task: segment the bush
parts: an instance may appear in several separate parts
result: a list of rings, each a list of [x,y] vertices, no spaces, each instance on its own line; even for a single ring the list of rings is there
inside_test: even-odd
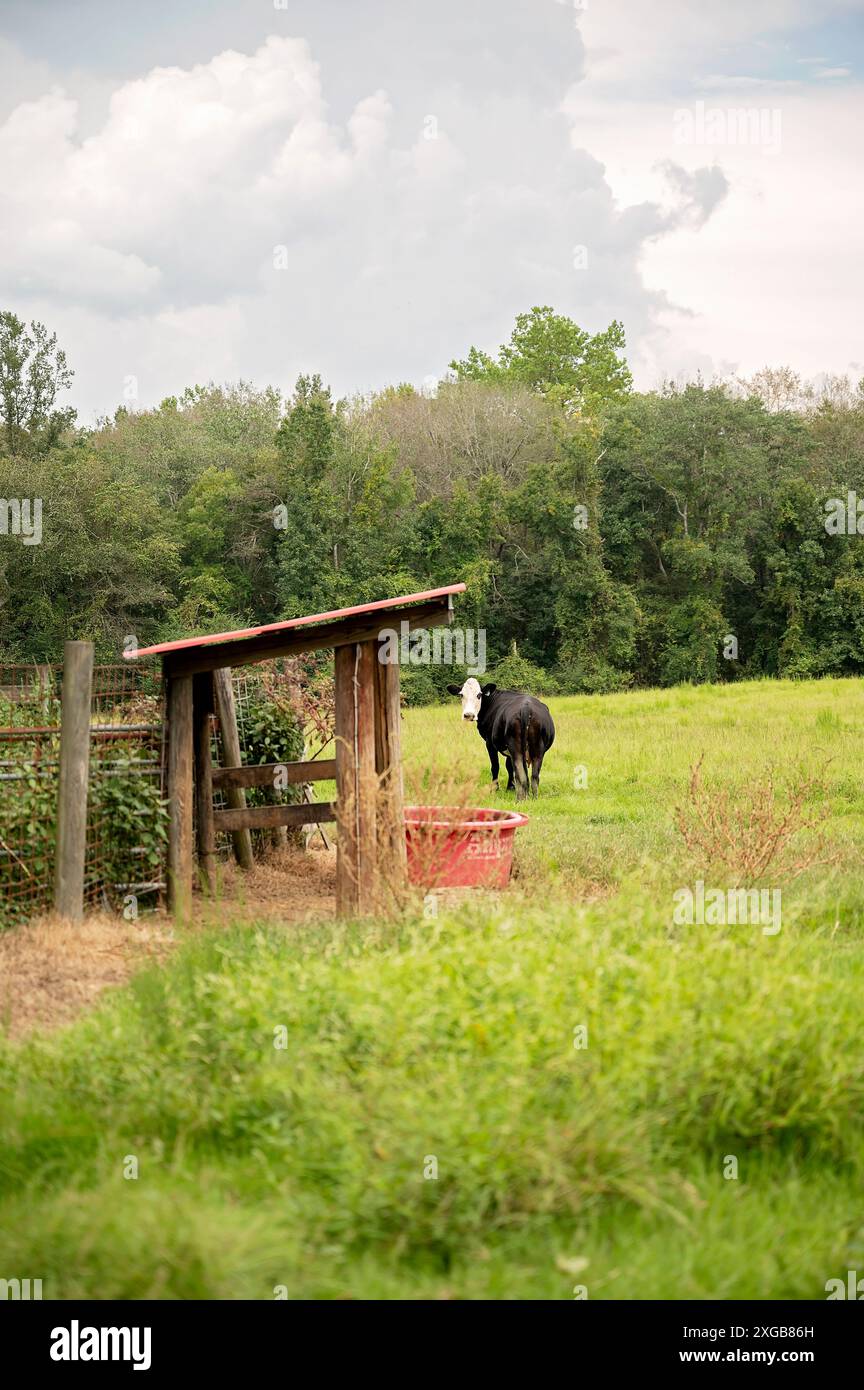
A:
[[[133,755],[106,762],[92,761],[88,803],[88,848],[92,848],[104,890],[110,899],[116,897],[115,889],[120,885],[161,880],[169,817],[167,802],[162,798],[158,781],[152,774],[152,770]]]
[[[681,601],[672,608],[667,617],[661,661],[663,683],[669,685],[688,682],[701,683],[717,680],[722,639],[729,626],[722,613],[712,601],[703,597],[694,597]]]
[[[628,689],[633,683],[633,677],[631,673],[612,666],[605,662],[595,660],[589,663],[572,662],[560,665],[556,670],[554,679],[560,694],[608,694]]]
[[[14,756],[14,767],[3,771],[16,775],[16,780],[3,781],[0,799],[0,928],[10,925],[48,907],[52,899],[57,806],[57,774],[56,761],[59,756],[59,734],[41,735],[39,757],[35,757],[35,748],[18,742],[6,746]]]
[[[282,683],[266,672],[259,680],[252,679],[242,710],[239,730],[244,760],[247,765],[284,764],[301,760],[305,745],[303,716],[299,708],[297,687],[291,682]],[[302,784],[294,783],[283,788],[263,787],[246,790],[246,803],[249,807],[270,804],[299,804],[303,794]],[[253,831],[254,842],[259,847],[272,841],[272,831]],[[300,837],[299,828],[290,836],[295,843]]]
[[[403,665],[400,669],[400,681],[404,704],[409,707],[425,706],[437,703],[443,699],[446,693],[445,684],[441,679],[441,669],[428,666],[417,666]],[[444,672],[451,681],[456,679],[452,672]]]
[[[262,684],[253,684],[244,707],[240,732],[246,764],[281,764],[301,760],[304,746],[304,735],[302,720],[290,691],[281,689],[275,685],[269,688]],[[293,786],[285,789],[286,794],[299,795],[299,789]]]
[[[114,885],[161,880],[169,814],[153,771],[133,750],[128,755],[108,761],[91,756],[88,808],[88,872],[96,876],[93,886],[115,899]],[[56,849],[57,783],[56,759],[59,755],[59,731],[42,737],[42,760],[19,763],[20,779],[10,784],[0,805],[0,926],[48,909],[53,899],[53,879]],[[23,873],[33,893],[16,901],[3,892],[4,877],[20,883]]]
[[[533,695],[553,695],[558,693],[558,683],[543,669],[519,655],[514,642],[509,654],[495,665],[486,677],[481,677],[481,684],[488,680],[494,681],[501,689],[525,691]]]

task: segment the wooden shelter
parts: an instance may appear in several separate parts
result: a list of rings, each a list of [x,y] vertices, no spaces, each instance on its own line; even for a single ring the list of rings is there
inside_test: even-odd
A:
[[[250,829],[337,821],[337,914],[360,915],[373,909],[378,871],[405,878],[399,663],[379,660],[382,631],[427,629],[452,623],[453,595],[466,589],[463,583],[438,589],[239,631],[164,643],[130,653],[129,657],[161,655],[166,694],[167,742],[167,787],[169,803],[168,884],[170,908],[180,916],[189,913],[195,869],[193,845],[193,797],[196,805],[198,866],[205,886],[212,886],[217,830],[232,831],[239,861],[251,865]],[[335,759],[242,767],[231,690],[230,669],[332,647],[335,667]],[[277,770],[290,783],[336,779],[336,802],[245,807],[245,788],[273,785]],[[211,760],[210,715],[219,710],[226,767],[214,768]],[[214,810],[213,791],[224,791],[228,809]]]

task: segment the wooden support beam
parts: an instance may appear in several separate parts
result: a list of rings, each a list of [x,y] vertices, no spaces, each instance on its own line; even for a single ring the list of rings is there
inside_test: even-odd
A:
[[[241,810],[214,811],[214,823],[217,830],[233,831],[239,828],[252,829],[266,829],[282,826],[301,826],[306,823],[335,821],[337,817],[335,804],[330,802],[290,805],[273,805],[252,807]]]
[[[337,914],[345,916],[369,914],[374,911],[377,886],[377,776],[375,764],[375,667],[377,663],[377,645],[372,641],[335,648],[335,724],[339,836],[337,850]],[[313,819],[314,804],[305,808],[308,819]]]
[[[226,768],[240,768],[242,760],[230,667],[221,667],[213,672],[215,699],[222,737],[223,760]],[[233,830],[233,844],[236,861],[245,870],[251,870],[254,864],[251,837],[248,827],[239,826]],[[240,788],[226,788],[226,799],[230,810],[243,812],[246,808],[245,792]]]
[[[163,659],[168,673],[190,674],[227,668],[235,668],[279,657],[298,655],[311,651],[375,640],[383,630],[400,631],[402,622],[407,622],[409,631],[447,625],[452,622],[453,607],[452,594],[435,599],[388,610],[280,633],[269,633],[166,653]]]
[[[375,693],[378,644],[374,640],[358,643],[355,669],[357,774],[359,901],[358,905],[361,915],[373,913],[376,906],[378,863],[377,808],[378,781],[375,752]]]
[[[90,724],[94,643],[81,641],[67,641],[64,646],[64,657],[61,708],[61,727],[56,850],[54,885],[54,906],[59,915],[74,923],[83,919],[90,742]]]
[[[274,787],[277,771],[280,775],[280,783],[286,785],[336,779],[336,759],[322,759],[278,764],[264,764],[233,768],[213,769],[212,780],[214,788],[220,790],[231,788]]]
[[[334,725],[337,773],[337,817],[338,829],[336,883],[336,910],[338,916],[355,916],[359,906],[357,848],[357,828],[354,679],[355,650],[353,646],[338,646],[335,651],[335,710]]]
[[[213,799],[211,736],[211,715],[214,704],[212,675],[203,673],[193,677],[193,714],[195,730],[195,780],[198,860],[202,885],[211,897],[216,891],[216,868],[217,862]]]
[[[398,663],[386,663],[376,660],[375,752],[379,786],[378,798],[379,872],[391,891],[397,895],[407,880],[407,849],[404,825],[404,792],[401,753],[401,722],[400,669]]]
[[[188,918],[191,913],[193,877],[193,849],[192,845],[194,780],[193,771],[193,684],[191,675],[171,678],[167,683],[168,766],[167,790],[169,803],[168,880],[168,907],[179,919]]]

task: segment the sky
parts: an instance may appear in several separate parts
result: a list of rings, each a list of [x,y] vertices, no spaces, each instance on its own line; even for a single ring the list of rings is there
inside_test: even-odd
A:
[[[0,306],[55,329],[76,374],[71,399],[85,425],[125,405],[144,409],[190,385],[240,379],[289,391],[300,372],[320,372],[339,396],[374,390],[400,380],[428,386],[473,344],[492,351],[509,336],[516,313],[547,303],[593,332],[621,319],[637,386],[650,390],[668,377],[749,375],[766,365],[789,365],[807,378],[830,372],[864,376],[860,146],[864,112],[864,0],[727,0],[721,7],[674,0],[265,0],[0,0]]]

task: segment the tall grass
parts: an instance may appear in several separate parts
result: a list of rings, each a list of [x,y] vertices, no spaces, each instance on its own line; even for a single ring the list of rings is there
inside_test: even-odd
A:
[[[167,967],[144,973],[67,1031],[0,1048],[0,1275],[43,1278],[46,1297],[272,1297],[276,1287],[295,1297],[572,1297],[577,1282],[594,1298],[814,1298],[864,1254],[860,1197],[864,1159],[860,822],[855,798],[846,792],[851,744],[826,765],[824,709],[843,723],[830,737],[844,740],[862,709],[854,682],[587,698],[555,703],[559,734],[519,846],[519,875],[510,895],[466,903],[432,920],[218,930],[187,942]],[[777,937],[750,927],[675,927],[670,892],[692,868],[672,807],[699,752],[740,793],[780,745],[789,775],[812,772],[821,758],[829,828],[844,857],[838,865],[801,874]],[[463,730],[442,738],[453,711],[419,711],[406,722],[410,779],[427,749],[455,748]],[[460,768],[476,764],[478,804],[486,802],[483,743],[474,736],[457,750]],[[781,698],[787,724],[767,748],[764,711]],[[588,789],[572,788],[573,763],[588,765]]]

